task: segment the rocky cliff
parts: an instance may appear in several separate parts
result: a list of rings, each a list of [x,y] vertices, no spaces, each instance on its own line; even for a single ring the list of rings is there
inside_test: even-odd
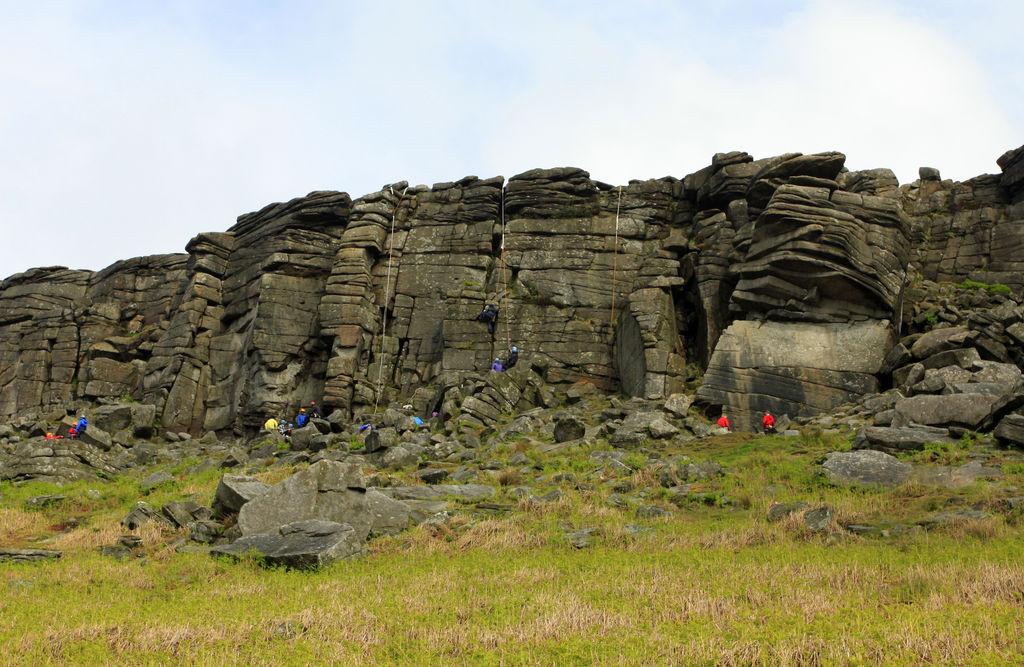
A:
[[[617,187],[594,181],[580,168],[533,170],[508,179],[470,177],[429,187],[397,183],[355,200],[340,192],[317,192],[243,216],[226,232],[198,234],[180,254],[132,258],[95,273],[50,266],[12,276],[0,283],[0,416],[59,413],[121,398],[156,407],[156,426],[173,431],[251,434],[269,415],[290,414],[313,398],[346,417],[401,398],[420,410],[486,422],[502,410],[540,402],[544,384],[587,383],[648,398],[697,386],[700,403],[729,410],[735,426],[750,428],[761,410],[806,417],[887,388],[893,383],[891,353],[907,326],[940,312],[921,310],[922,282],[1002,284],[1018,303],[1024,283],[1024,154],[1023,146],[998,158],[1002,173],[954,183],[925,168],[919,180],[901,187],[890,170],[847,171],[842,153],[794,154],[758,159],[740,152],[717,154],[710,165],[681,179],[669,177]],[[468,381],[514,344],[520,348],[522,372],[508,378]],[[501,307],[494,334],[475,318],[489,301]],[[999,333],[1004,362],[1021,363],[1014,339]]]

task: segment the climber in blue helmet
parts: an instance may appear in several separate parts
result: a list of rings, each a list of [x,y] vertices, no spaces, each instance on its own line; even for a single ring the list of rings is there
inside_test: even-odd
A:
[[[492,371],[503,372],[504,369],[501,363],[499,358],[495,358],[491,368]]]
[[[83,413],[79,419],[76,426],[77,434],[79,437],[87,431],[88,423],[85,415]]]
[[[518,360],[518,348],[515,346],[513,346],[507,357],[507,361],[504,365],[505,369],[511,369],[517,364]]]

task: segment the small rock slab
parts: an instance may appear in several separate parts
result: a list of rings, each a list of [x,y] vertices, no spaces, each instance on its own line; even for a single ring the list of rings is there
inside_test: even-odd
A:
[[[359,553],[365,542],[352,526],[329,521],[307,520],[286,524],[275,531],[243,537],[228,545],[219,545],[210,550],[210,554],[230,556],[239,560],[254,553],[268,565],[276,565],[296,569],[311,569],[327,565],[339,559],[348,558]]]
[[[977,520],[989,518],[993,515],[989,513],[981,510],[963,510],[956,510],[940,512],[932,516],[927,523],[936,524],[950,524],[958,521],[971,520]]]
[[[158,471],[143,479],[141,483],[141,488],[143,492],[147,492],[165,484],[173,483],[175,480],[170,474],[165,471]]]
[[[450,497],[465,501],[479,501],[494,496],[495,488],[490,486],[475,484],[438,484],[434,485],[395,486],[380,489],[381,493],[397,500],[431,500]]]
[[[38,549],[0,549],[0,562],[34,562],[57,559],[61,557],[62,551]]]
[[[53,506],[65,501],[68,496],[56,494],[47,495],[35,496],[27,498],[25,502],[25,507],[32,509],[39,509]]]

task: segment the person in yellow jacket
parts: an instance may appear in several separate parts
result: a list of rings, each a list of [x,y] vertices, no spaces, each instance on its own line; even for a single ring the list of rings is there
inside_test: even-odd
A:
[[[275,418],[271,417],[265,422],[264,427],[266,430],[275,431],[278,427],[278,422]]]

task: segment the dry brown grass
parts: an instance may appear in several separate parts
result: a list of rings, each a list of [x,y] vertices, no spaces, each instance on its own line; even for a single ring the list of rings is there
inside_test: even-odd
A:
[[[52,520],[41,512],[18,509],[0,508],[0,544],[8,547],[23,546],[33,539],[48,533]]]
[[[523,477],[519,470],[512,468],[510,468],[499,471],[496,476],[496,478],[500,486],[515,486],[523,483]]]

